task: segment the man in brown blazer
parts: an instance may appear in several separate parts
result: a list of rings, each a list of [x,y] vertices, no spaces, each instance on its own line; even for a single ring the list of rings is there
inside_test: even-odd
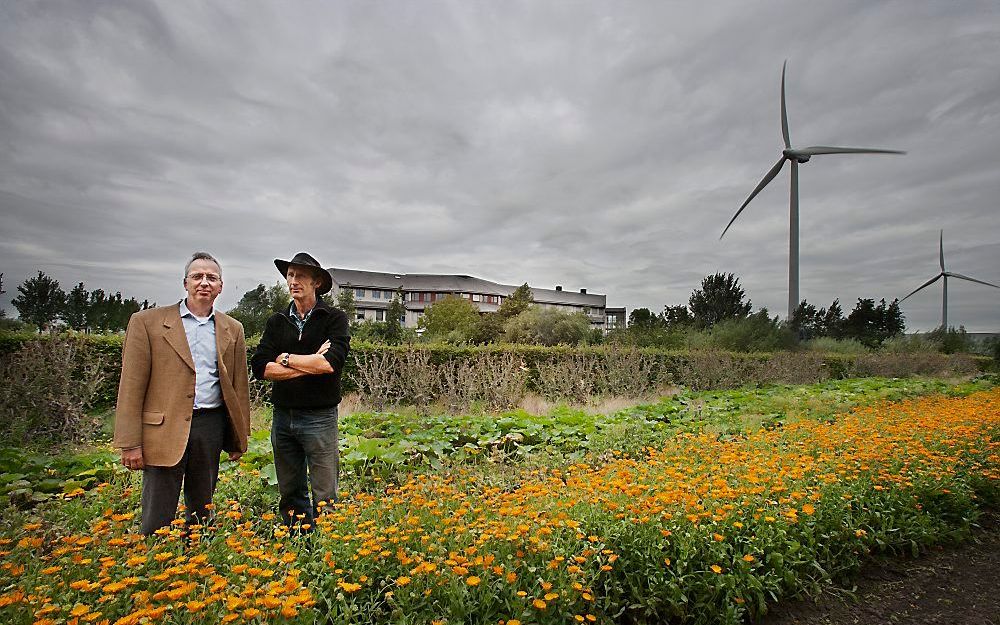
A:
[[[234,462],[246,451],[249,431],[249,389],[246,347],[242,324],[213,307],[222,289],[221,265],[210,254],[199,252],[187,263],[183,284],[188,295],[180,303],[138,312],[131,316],[125,338],[115,423],[114,446],[121,449],[122,464],[130,469],[143,471],[141,532],[148,535],[172,523],[183,484],[188,524],[207,522],[211,518],[210,505],[217,482],[221,451],[226,450]]]

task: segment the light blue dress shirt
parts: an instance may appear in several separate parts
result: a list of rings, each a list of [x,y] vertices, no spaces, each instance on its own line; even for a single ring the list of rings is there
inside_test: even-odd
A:
[[[218,368],[214,308],[208,317],[197,317],[186,307],[186,300],[181,300],[180,305],[180,313],[192,358],[195,366],[196,378],[194,408],[209,408],[218,407],[223,404]]]

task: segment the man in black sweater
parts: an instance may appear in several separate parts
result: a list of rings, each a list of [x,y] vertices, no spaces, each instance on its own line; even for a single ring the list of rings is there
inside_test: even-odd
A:
[[[341,310],[327,306],[319,297],[332,289],[332,277],[310,254],[300,252],[290,261],[275,259],[275,265],[286,279],[292,301],[287,311],[276,313],[269,318],[258,347],[250,362],[254,377],[272,381],[273,416],[271,438],[280,495],[279,507],[285,524],[312,524],[322,506],[338,498],[339,447],[338,426],[338,405],[341,399],[341,374],[349,349],[350,336],[347,317]],[[309,496],[310,484],[312,489],[312,505]]]

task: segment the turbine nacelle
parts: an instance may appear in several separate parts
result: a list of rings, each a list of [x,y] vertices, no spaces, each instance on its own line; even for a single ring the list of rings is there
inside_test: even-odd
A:
[[[786,159],[795,161],[799,163],[806,163],[811,159],[812,155],[795,149],[784,149],[782,153]]]

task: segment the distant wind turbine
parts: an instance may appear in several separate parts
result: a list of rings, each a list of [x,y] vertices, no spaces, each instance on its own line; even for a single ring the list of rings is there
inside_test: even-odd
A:
[[[943,249],[943,228],[940,233],[939,246],[939,259],[941,270],[939,274],[922,285],[900,300],[900,302],[904,301],[921,290],[933,284],[938,280],[943,278],[942,322],[941,328],[948,329],[947,313],[948,307],[948,277],[956,278],[1000,289],[1000,286],[960,274],[946,271],[945,267]]]
[[[893,154],[906,154],[902,151],[879,149],[820,146],[815,146],[798,149],[791,149],[785,101],[785,68],[787,61],[783,65],[781,87],[781,126],[784,145],[780,159],[765,175],[732,218],[720,236],[720,240],[753,198],[777,176],[786,161],[791,163],[789,249],[788,300],[788,319],[799,304],[799,219],[798,186],[798,165],[809,161],[811,157],[816,155],[868,153]]]

